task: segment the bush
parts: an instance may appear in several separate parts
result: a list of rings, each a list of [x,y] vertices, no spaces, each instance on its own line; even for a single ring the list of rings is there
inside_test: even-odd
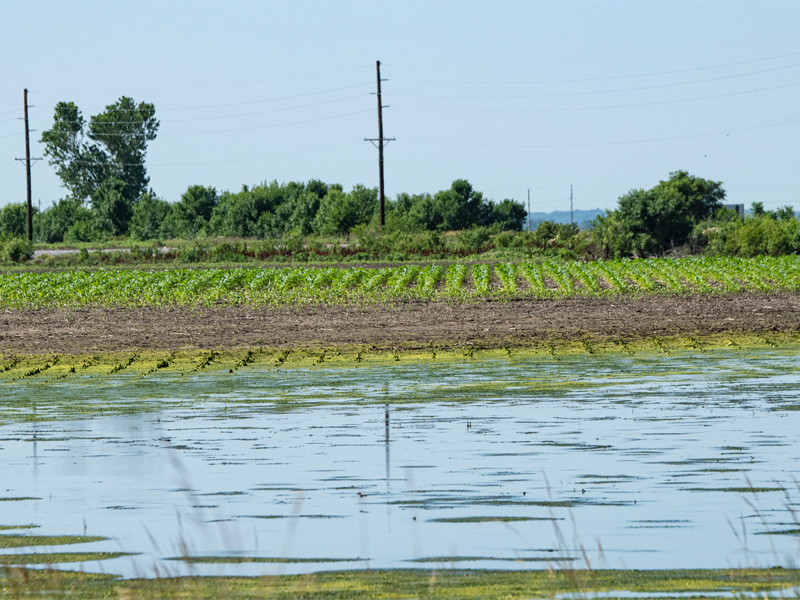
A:
[[[189,187],[181,197],[180,201],[172,206],[171,212],[165,220],[164,227],[161,233],[161,237],[172,238],[179,237],[192,238],[197,237],[208,223],[215,208],[220,201],[215,188],[198,185]]]
[[[158,198],[153,194],[149,193],[145,193],[133,206],[129,232],[132,239],[143,240],[151,240],[160,238],[161,227],[171,210],[169,203],[164,200]]]
[[[483,248],[487,243],[495,232],[493,228],[485,227],[474,227],[474,228],[461,231],[456,234],[456,246],[460,249],[471,251],[477,251]]]
[[[1,257],[4,262],[12,262],[17,263],[29,260],[33,257],[34,253],[33,244],[25,239],[17,237],[9,240],[3,245]]]
[[[0,236],[21,237],[26,235],[27,231],[27,210],[25,205],[16,203],[6,205],[0,209]]]
[[[84,206],[82,202],[69,198],[60,199],[49,208],[34,216],[34,237],[36,241],[47,243],[59,243],[65,241],[65,236],[68,230],[78,221],[91,222],[92,214],[90,210]]]
[[[724,221],[706,222],[697,227],[694,234],[697,247],[707,245],[706,252],[712,254],[747,257],[766,255],[776,256],[800,252],[800,221],[793,219],[781,219],[772,213],[762,212],[756,215],[751,215],[743,219],[735,219]]]
[[[601,246],[606,257],[642,257],[662,254],[682,246],[688,242],[697,223],[709,218],[720,208],[725,195],[720,183],[695,177],[683,171],[670,173],[670,179],[661,182],[650,190],[639,189],[631,191],[619,198],[618,208],[596,218],[593,222],[593,236],[597,244]]]
[[[125,195],[126,184],[121,179],[109,178],[93,191],[91,200],[92,204],[92,210],[95,216],[95,227],[101,235],[117,236],[127,234],[132,213],[132,204]]]
[[[63,241],[68,243],[89,242],[97,241],[102,237],[96,229],[93,222],[88,219],[81,219],[70,226],[63,237]]]

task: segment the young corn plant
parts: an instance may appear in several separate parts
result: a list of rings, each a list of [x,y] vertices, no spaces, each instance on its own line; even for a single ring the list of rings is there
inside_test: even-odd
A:
[[[502,291],[504,295],[511,296],[515,296],[517,293],[517,272],[515,264],[505,262],[507,263],[499,263],[495,265],[495,272],[502,285]]]
[[[445,295],[450,298],[466,298],[467,292],[464,285],[467,274],[467,266],[461,263],[454,263],[449,266],[445,278]]]
[[[489,296],[491,292],[490,286],[491,282],[491,269],[489,265],[483,264],[476,264],[471,267],[471,276],[475,290],[474,292],[476,296],[483,297]]]

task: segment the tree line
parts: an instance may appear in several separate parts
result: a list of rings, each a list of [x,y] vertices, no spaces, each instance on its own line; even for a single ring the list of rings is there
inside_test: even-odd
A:
[[[59,102],[55,108],[53,126],[42,134],[45,155],[70,194],[34,217],[34,240],[41,242],[87,242],[125,236],[139,240],[225,236],[268,238],[288,236],[346,236],[356,227],[375,223],[378,204],[376,189],[357,185],[347,192],[339,184],[328,184],[318,180],[280,184],[275,180],[236,191],[218,193],[214,187],[191,185],[176,203],[167,203],[150,188],[145,163],[148,142],[155,139],[160,125],[153,105],[124,97],[87,121],[73,102]],[[523,204],[509,200],[492,203],[465,180],[456,180],[449,189],[432,194],[401,194],[386,207],[389,231],[449,230],[491,226],[499,230],[521,230],[526,214]],[[11,204],[0,212],[0,235],[23,235],[22,206]]]
[[[489,201],[465,179],[454,180],[450,188],[431,194],[400,194],[386,202],[386,226],[379,230],[377,189],[359,185],[346,192],[341,185],[316,180],[286,183],[266,182],[234,192],[218,192],[213,186],[191,185],[177,202],[169,203],[152,190],[145,166],[147,143],[155,139],[160,125],[153,105],[124,96],[87,120],[73,102],[60,102],[55,107],[53,125],[41,135],[47,157],[69,194],[33,217],[35,242],[92,242],[110,239],[158,240],[221,237],[255,238],[264,240],[306,237],[341,237],[355,234],[360,243],[386,246],[400,234],[480,230],[473,238],[484,242],[501,231],[522,231],[527,215],[524,205],[513,200]],[[509,236],[498,238],[498,243],[579,258],[622,258],[705,252],[746,255],[800,253],[800,223],[789,205],[771,213],[757,201],[746,219],[723,207],[725,191],[720,183],[678,170],[652,188],[631,190],[619,198],[617,207],[596,218],[588,231],[544,222],[537,231],[513,241]],[[26,234],[26,207],[20,203],[0,208],[0,242]]]

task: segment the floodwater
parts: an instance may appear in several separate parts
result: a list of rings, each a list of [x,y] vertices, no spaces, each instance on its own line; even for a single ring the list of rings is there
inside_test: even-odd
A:
[[[21,547],[0,553],[128,551],[137,555],[58,567],[144,576],[171,574],[272,574],[360,568],[559,568],[564,566],[644,569],[795,565],[800,554],[800,514],[799,464],[800,369],[797,348],[749,351],[719,350],[667,355],[617,355],[495,359],[369,366],[274,369],[250,368],[235,373],[75,376],[51,383],[0,383],[0,526],[36,524],[36,530],[3,530],[2,534],[107,536],[110,540],[54,547]],[[250,561],[235,564],[168,560],[187,556]]]

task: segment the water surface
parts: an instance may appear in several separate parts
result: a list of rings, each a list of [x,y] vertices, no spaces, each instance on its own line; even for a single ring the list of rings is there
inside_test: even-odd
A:
[[[36,530],[4,530],[0,534],[103,535],[111,540],[69,546],[16,548],[2,553],[127,551],[138,555],[82,565],[87,570],[151,576],[157,573],[253,574],[396,567],[543,568],[570,565],[609,568],[662,568],[794,565],[798,554],[798,534],[766,535],[800,528],[791,511],[798,508],[798,427],[800,379],[796,350],[748,351],[722,350],[666,355],[615,355],[493,360],[274,370],[259,368],[204,373],[73,377],[50,383],[0,383],[0,481],[0,526],[35,524]],[[303,562],[190,563],[166,559],[183,556],[252,559],[297,559]]]

